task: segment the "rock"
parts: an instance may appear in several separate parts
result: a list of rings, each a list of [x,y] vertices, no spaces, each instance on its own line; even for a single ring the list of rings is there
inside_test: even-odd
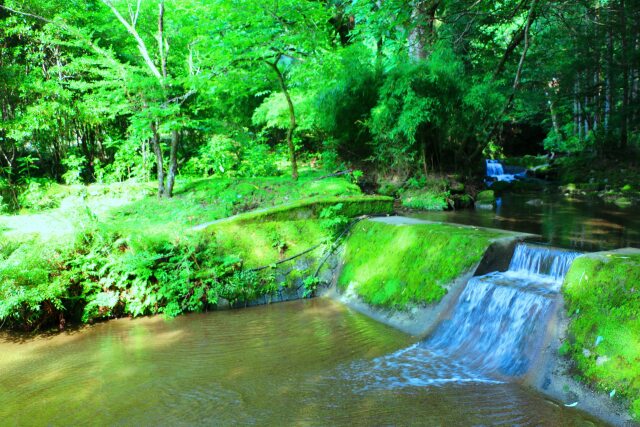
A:
[[[476,204],[480,203],[481,204],[492,204],[495,200],[495,194],[493,190],[488,190],[478,193],[478,194],[476,198]]]
[[[494,206],[493,204],[477,203],[476,202],[475,207],[476,209],[487,210],[491,210],[495,207]]]
[[[609,361],[610,359],[606,356],[598,356],[596,360],[596,366],[600,366]]]
[[[584,357],[589,358],[591,355],[592,354],[591,351],[585,348],[583,348],[582,352]]]
[[[631,200],[625,197],[621,197],[616,199],[612,202],[617,206],[623,208],[631,206],[632,204]]]
[[[453,202],[453,206],[455,210],[462,209],[466,209],[471,208],[474,206],[474,202],[471,196],[462,194],[464,195],[453,195],[451,198]]]
[[[541,206],[545,203],[540,199],[534,199],[526,202],[527,205],[534,206]]]

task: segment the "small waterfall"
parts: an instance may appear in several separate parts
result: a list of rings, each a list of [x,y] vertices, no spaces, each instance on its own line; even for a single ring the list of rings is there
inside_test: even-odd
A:
[[[505,170],[505,166],[498,160],[486,159],[486,176],[492,179],[486,183],[490,186],[493,181],[500,181],[511,182],[526,175],[526,170],[519,170],[523,168],[507,167],[510,170]],[[518,169],[517,173],[513,170],[514,169]]]
[[[557,293],[562,281],[573,261],[580,253],[523,244],[517,244],[508,271],[504,273],[496,272],[470,280],[462,294],[451,318],[442,324],[425,344],[430,347],[445,350],[466,364],[484,372],[496,372],[506,376],[521,375],[527,372],[535,348],[542,336]]]
[[[546,324],[546,320],[554,301],[549,296],[542,293],[524,291],[519,287],[497,282],[496,276],[491,275],[472,279],[466,287],[450,320],[442,324],[424,345],[446,351],[457,359],[479,371],[511,376],[522,375],[528,370],[530,358],[540,337],[540,333]]]
[[[574,259],[581,254],[577,252],[565,251],[553,248],[549,248],[519,244],[516,248],[509,266],[509,271],[523,274],[536,275],[548,278],[556,282],[561,282],[568,271]]]
[[[508,271],[491,273],[471,279],[463,291],[449,319],[442,322],[431,336],[424,341],[406,349],[373,361],[373,366],[358,371],[368,371],[358,376],[371,384],[386,388],[425,386],[439,386],[447,383],[488,382],[494,381],[496,377],[524,375],[528,370],[544,335],[549,317],[553,310],[560,285],[571,264],[580,253],[523,244],[518,244],[514,253]]]
[[[504,169],[501,163],[497,160],[486,159],[486,175],[490,177],[497,177],[503,175],[504,175]]]

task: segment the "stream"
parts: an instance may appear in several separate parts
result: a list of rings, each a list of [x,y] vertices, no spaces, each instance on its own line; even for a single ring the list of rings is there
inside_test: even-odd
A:
[[[434,359],[424,367],[446,374],[446,369],[455,369],[464,381],[451,381],[431,384],[395,382],[396,369],[380,369],[380,364],[401,352],[414,351],[416,340],[329,300],[320,298],[237,310],[188,315],[169,320],[158,317],[115,320],[56,335],[25,339],[6,335],[0,337],[0,424],[31,425],[347,425],[583,425],[598,422],[581,413],[514,384],[492,380],[482,375],[475,376],[446,358]]]
[[[416,218],[442,222],[447,222],[538,234],[542,237],[539,242],[558,247],[571,248],[587,252],[617,249],[631,246],[640,248],[640,216],[637,211],[637,207],[619,208],[596,199],[571,199],[559,194],[531,193],[533,194],[506,194],[501,198],[498,206],[493,209],[472,209],[453,211],[414,213],[407,214]]]
[[[540,339],[563,277],[577,253],[533,245],[519,245],[507,272],[472,278],[452,313],[426,340],[418,340],[368,318],[336,302],[322,298],[164,319],[160,316],[117,320],[35,338],[0,333],[0,425],[8,425],[401,425],[455,426],[460,425],[602,425],[586,414],[549,399],[509,379],[526,371]],[[626,211],[586,202],[565,201],[547,195],[538,205],[526,204],[532,197],[513,195],[505,197],[497,210],[420,214],[421,218],[538,233],[542,242],[583,251],[621,247],[640,243],[640,218]]]

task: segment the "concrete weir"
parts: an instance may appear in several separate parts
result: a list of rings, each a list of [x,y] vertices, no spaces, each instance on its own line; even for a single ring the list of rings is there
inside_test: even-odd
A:
[[[430,334],[438,324],[449,316],[452,309],[468,282],[472,277],[485,274],[492,271],[506,271],[517,243],[537,237],[536,235],[462,225],[455,225],[457,227],[495,232],[500,233],[500,237],[495,238],[487,248],[481,260],[475,264],[452,282],[446,285],[447,293],[438,303],[421,306],[413,306],[408,311],[404,311],[373,307],[362,300],[353,289],[348,288],[344,291],[340,291],[335,285],[324,291],[323,295],[337,300],[353,309],[374,319],[411,335],[423,338]],[[433,225],[440,225],[441,223],[400,216],[391,216],[373,218],[368,221],[401,227],[406,226]]]
[[[476,262],[445,287],[447,292],[437,303],[413,304],[403,310],[375,306],[364,301],[358,293],[357,283],[346,287],[334,286],[324,294],[370,317],[419,338],[418,348],[429,348],[489,377],[520,383],[550,397],[559,405],[575,407],[613,425],[637,426],[622,403],[612,400],[609,395],[595,392],[572,378],[568,359],[559,355],[559,348],[566,338],[569,322],[561,289],[565,275],[577,256],[601,258],[605,260],[613,254],[622,255],[640,254],[640,250],[630,249],[585,255],[547,247],[522,244],[536,237],[529,234],[454,225],[458,227],[493,232],[498,236],[491,239],[480,261]],[[395,216],[372,219],[368,221],[400,227],[419,227],[423,225],[440,225],[433,222]]]

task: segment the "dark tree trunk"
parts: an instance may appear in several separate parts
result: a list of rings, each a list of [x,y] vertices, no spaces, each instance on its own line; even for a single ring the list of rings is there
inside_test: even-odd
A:
[[[153,122],[151,125],[152,132],[151,145],[156,158],[157,171],[158,191],[158,197],[163,197],[165,194],[165,187],[164,164],[162,152],[160,145],[160,139],[156,122]]]
[[[270,67],[274,70],[277,75],[279,83],[287,102],[288,106],[290,121],[289,127],[287,131],[286,140],[289,152],[289,156],[291,164],[292,174],[293,180],[298,180],[298,174],[297,161],[293,139],[293,135],[297,125],[294,105],[287,87],[284,76],[278,67],[278,63],[281,57],[280,54],[273,63],[268,63]]]
[[[172,131],[170,154],[168,175],[167,178],[167,187],[164,196],[169,198],[173,196],[174,187],[178,166],[177,158],[177,154],[180,137],[179,131],[176,130]]]
[[[622,97],[621,124],[620,147],[622,149],[626,149],[628,141],[628,117],[629,95],[629,82],[628,41],[625,0],[620,0],[620,25],[622,50],[621,55],[621,65],[623,70],[622,83],[622,87],[623,93]]]

